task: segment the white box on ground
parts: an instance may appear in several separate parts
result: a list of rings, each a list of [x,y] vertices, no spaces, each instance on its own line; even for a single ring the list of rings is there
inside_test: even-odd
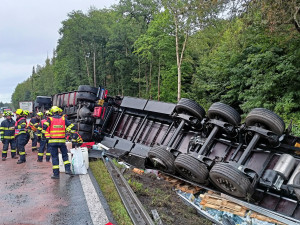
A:
[[[88,152],[88,148],[86,147],[78,147],[80,148],[76,148],[78,149],[76,150],[81,149],[83,156],[83,160],[87,170],[89,167],[89,163]],[[75,149],[71,149],[70,152],[72,153],[77,149],[73,148]]]
[[[59,171],[61,172],[65,172],[64,161],[63,163],[62,155],[60,152],[58,156],[59,158]],[[68,153],[68,159],[71,164],[72,158],[72,157],[71,153]]]

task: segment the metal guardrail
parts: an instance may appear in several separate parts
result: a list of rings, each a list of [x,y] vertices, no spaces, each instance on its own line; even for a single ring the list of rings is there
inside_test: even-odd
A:
[[[109,173],[113,181],[118,192],[125,207],[134,225],[155,225],[151,218],[129,185],[119,170],[110,159],[106,157],[106,158],[102,157],[102,158]]]

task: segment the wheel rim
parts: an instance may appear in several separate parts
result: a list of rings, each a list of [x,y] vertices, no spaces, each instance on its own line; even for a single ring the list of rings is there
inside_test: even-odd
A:
[[[223,177],[216,177],[216,184],[221,188],[225,190],[230,193],[232,193],[237,191],[236,187],[233,185],[232,181]]]
[[[181,174],[183,176],[194,180],[198,179],[198,177],[194,175],[191,171],[181,166],[177,166],[177,168]]]
[[[168,168],[166,164],[165,162],[164,164],[164,161],[156,157],[152,157],[154,158],[151,158],[151,160],[154,165],[154,167],[162,169],[166,169]]]

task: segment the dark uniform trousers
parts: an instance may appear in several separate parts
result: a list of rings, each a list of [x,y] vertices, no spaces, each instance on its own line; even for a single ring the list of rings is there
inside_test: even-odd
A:
[[[48,145],[48,140],[44,138],[42,138],[40,142],[40,147],[38,153],[38,160],[41,161],[43,160],[43,158],[45,150],[46,150],[46,161],[49,162],[50,160],[51,155],[49,146]]]
[[[11,150],[11,156],[12,158],[15,157],[16,153],[16,143],[15,139],[3,139],[3,146],[2,157],[7,157],[7,152],[10,144]]]
[[[59,165],[58,148],[59,148],[62,154],[62,158],[64,163],[65,169],[65,171],[70,171],[71,168],[69,167],[71,166],[69,161],[68,160],[68,151],[65,143],[48,143],[48,145],[51,155],[52,159],[53,171],[54,176],[59,176]]]
[[[23,134],[20,134],[16,136],[17,148],[19,152],[20,158],[19,160],[23,162],[26,162],[25,153],[25,146],[27,143],[27,134],[25,133],[21,133]]]

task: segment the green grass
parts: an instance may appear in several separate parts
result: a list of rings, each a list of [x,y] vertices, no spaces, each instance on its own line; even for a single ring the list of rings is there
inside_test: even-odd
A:
[[[112,212],[114,218],[119,225],[131,225],[133,224],[122,202],[113,182],[104,164],[101,160],[97,160],[99,161],[93,161],[89,164],[94,176],[96,179],[105,197]]]

